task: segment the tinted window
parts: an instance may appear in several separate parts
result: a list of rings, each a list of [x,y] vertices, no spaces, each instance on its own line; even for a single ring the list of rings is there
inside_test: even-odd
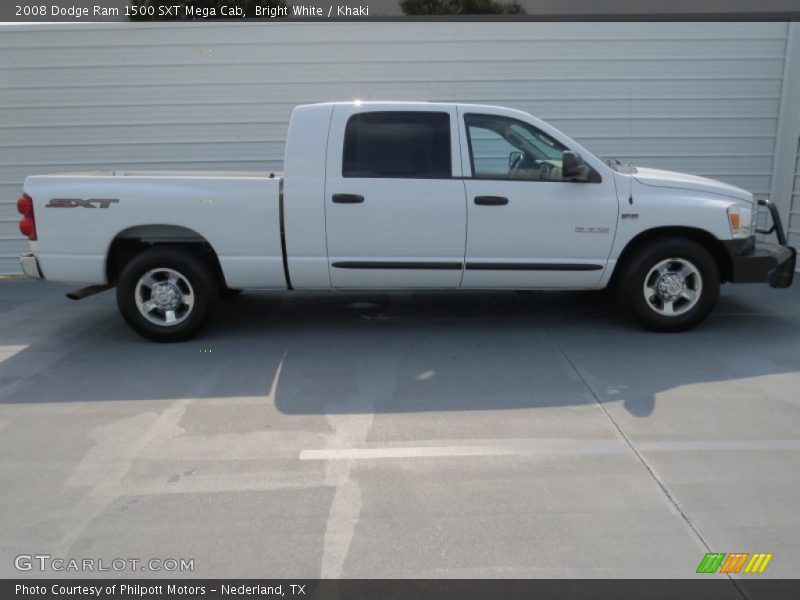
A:
[[[527,123],[503,116],[479,114],[466,114],[465,119],[472,163],[473,177],[480,178],[513,179],[543,181],[563,181],[562,170],[562,155],[567,148],[548,135]]]
[[[451,158],[450,117],[448,113],[434,112],[370,112],[354,115],[349,119],[345,132],[343,162],[343,177],[422,178],[442,178],[451,176]]]

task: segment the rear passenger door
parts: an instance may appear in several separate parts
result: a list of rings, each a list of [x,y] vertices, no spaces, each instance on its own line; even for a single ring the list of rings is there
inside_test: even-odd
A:
[[[334,107],[329,136],[326,171],[325,204],[329,267],[332,286],[336,288],[455,288],[460,285],[465,250],[467,209],[464,185],[460,179],[461,169],[456,109],[449,105],[418,106],[404,105],[398,109],[382,105],[347,104]]]

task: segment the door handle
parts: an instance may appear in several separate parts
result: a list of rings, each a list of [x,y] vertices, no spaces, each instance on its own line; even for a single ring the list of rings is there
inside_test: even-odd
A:
[[[332,199],[334,203],[350,204],[363,203],[365,198],[362,195],[352,194],[333,194]]]
[[[507,197],[495,196],[476,196],[474,199],[474,203],[477,205],[496,206],[507,205],[509,201]]]

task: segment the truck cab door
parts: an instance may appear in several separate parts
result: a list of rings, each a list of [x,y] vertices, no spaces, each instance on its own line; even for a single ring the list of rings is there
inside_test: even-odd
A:
[[[458,107],[462,120],[463,167],[468,209],[468,227],[463,288],[589,288],[598,287],[607,264],[615,233],[618,215],[618,202],[613,177],[596,164],[589,181],[577,182],[565,178],[562,173],[562,153],[570,148],[570,141],[562,133],[557,140],[555,130],[540,122],[523,120],[515,110],[508,115],[477,112],[480,107]],[[543,131],[546,126],[552,135]]]
[[[457,288],[460,284],[463,270],[467,212],[464,185],[460,178],[461,164],[456,107],[449,105],[372,105],[344,104],[335,106],[331,120],[326,164],[325,213],[330,278],[333,288]]]

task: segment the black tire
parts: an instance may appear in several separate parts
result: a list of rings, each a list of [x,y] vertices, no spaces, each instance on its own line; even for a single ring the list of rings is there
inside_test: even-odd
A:
[[[137,333],[150,340],[158,342],[178,342],[191,339],[208,323],[217,308],[219,297],[219,284],[214,269],[199,256],[186,249],[164,246],[149,249],[136,256],[125,265],[119,277],[116,290],[118,308],[126,323]],[[167,311],[157,308],[147,311],[149,319],[139,307],[137,301],[152,300],[152,296],[145,298],[148,288],[151,293],[153,288],[139,286],[139,281],[149,272],[154,272],[154,283],[166,285],[169,273],[176,273],[180,276],[166,293],[171,294],[177,288],[179,302],[183,299],[191,300],[191,306],[184,302],[175,310],[171,311],[175,324],[167,324]],[[164,298],[176,298],[165,294]]]
[[[706,318],[718,301],[720,286],[720,275],[718,266],[709,252],[699,244],[691,240],[677,237],[666,237],[653,240],[638,248],[622,267],[621,275],[617,282],[619,296],[624,309],[633,314],[641,325],[653,331],[670,332],[682,331],[692,328]],[[694,301],[684,294],[670,295],[669,284],[654,269],[661,264],[667,275],[678,274],[685,266],[696,271],[683,279],[683,286],[690,294],[694,291]],[[663,290],[664,294],[654,294],[647,298],[645,286],[647,282],[655,290]],[[681,286],[681,281],[679,277],[676,286]],[[672,309],[675,314],[667,314]],[[658,286],[663,281],[663,288]]]

